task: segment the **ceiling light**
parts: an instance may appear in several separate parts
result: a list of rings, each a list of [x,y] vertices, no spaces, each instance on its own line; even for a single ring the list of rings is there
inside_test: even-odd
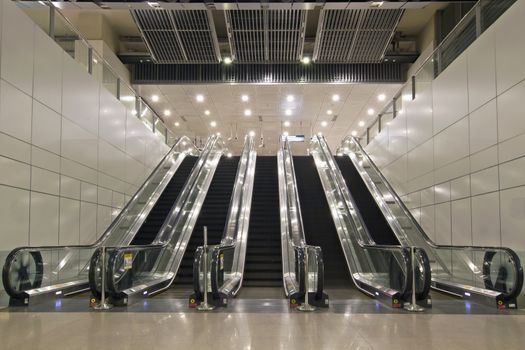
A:
[[[247,102],[249,100],[249,96],[247,95],[243,95],[242,94],[241,99],[243,102]]]
[[[171,111],[167,109],[163,111],[164,116],[170,116],[171,115]]]
[[[197,96],[196,94],[196,98],[197,102],[203,102],[204,100],[204,96],[202,94],[198,94]]]
[[[370,7],[378,8],[382,6],[384,2],[385,1],[372,1],[370,5]]]
[[[379,94],[377,98],[378,98],[379,101],[385,101],[386,97],[386,95],[384,94]]]
[[[159,100],[159,96],[157,95],[153,95],[152,94],[151,99],[153,102],[158,102]]]
[[[181,126],[180,125],[180,123],[178,122],[176,122],[173,124],[177,127]]]
[[[204,111],[205,115],[209,116],[210,115],[210,111],[208,110],[206,110]]]
[[[131,112],[132,115],[136,116],[137,114],[137,112],[134,108]]]
[[[232,63],[232,59],[229,57],[225,57],[223,60],[223,62],[227,65],[231,64]]]
[[[330,115],[332,115],[333,111],[331,110],[327,110],[327,114]]]
[[[255,137],[255,132],[254,131],[250,131],[249,134],[249,136],[253,137],[254,135]]]
[[[246,116],[250,116],[252,115],[252,111],[250,109],[246,109],[244,112],[245,117]]]
[[[147,2],[147,4],[151,7],[156,9],[160,8],[160,4],[157,2]]]
[[[357,130],[356,132],[355,130],[351,132],[352,137],[353,136],[357,136]]]
[[[230,152],[228,152],[227,155],[228,158],[231,158],[232,157],[232,153]]]
[[[367,114],[369,115],[373,115],[375,113],[374,109],[370,108],[367,110]]]
[[[358,125],[361,127],[363,127],[365,124],[365,122],[363,121],[359,121]]]
[[[128,102],[132,102],[135,101],[135,96],[127,95],[123,95],[125,96],[121,96],[120,99],[122,101]]]
[[[325,121],[322,121],[321,124],[322,127],[325,127],[329,124]]]
[[[285,127],[289,127],[290,126],[290,122],[289,121],[285,121],[284,124]]]
[[[216,133],[217,136],[221,136],[221,133],[219,132]]]
[[[340,100],[340,96],[338,94],[334,94],[332,97],[332,101],[336,102]]]
[[[294,96],[292,95],[288,95],[286,99],[287,99],[288,102],[293,102],[294,100]]]
[[[292,114],[292,110],[290,109],[286,109],[285,112],[286,115],[289,116]]]
[[[311,61],[310,57],[306,56],[302,58],[301,61],[302,63],[306,65],[310,63]]]
[[[210,124],[211,127],[216,127],[217,123],[215,121],[211,121]]]

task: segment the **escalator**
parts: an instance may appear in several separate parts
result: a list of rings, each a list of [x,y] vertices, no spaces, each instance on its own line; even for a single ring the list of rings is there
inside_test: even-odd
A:
[[[215,245],[220,243],[226,221],[231,196],[235,180],[238,165],[240,157],[227,157],[223,156],[220,160],[211,183],[190,239],[174,282],[174,286],[186,286],[193,283],[193,265],[196,248],[203,244],[203,227],[207,225],[208,235],[208,245]]]
[[[324,269],[324,284],[326,288],[351,287],[351,278],[349,274],[344,255],[324,192],[321,182],[318,175],[313,157],[309,156],[294,156],[293,159],[301,208],[302,217],[305,236],[307,242],[312,245],[321,247],[323,253]]]
[[[247,250],[243,285],[249,287],[282,287],[281,239],[279,205],[279,191],[277,161],[277,156],[257,156],[253,193],[248,238]]]
[[[143,245],[150,244],[156,237],[169,212],[176,200],[198,158],[194,156],[187,156],[183,161],[169,183],[164,190],[135,236],[130,245]]]

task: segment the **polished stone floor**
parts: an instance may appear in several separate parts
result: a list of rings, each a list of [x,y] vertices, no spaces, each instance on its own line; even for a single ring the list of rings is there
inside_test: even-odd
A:
[[[188,309],[186,299],[154,298],[144,300],[126,308],[116,308],[106,312],[89,311],[85,297],[67,298],[47,304],[35,305],[28,308],[10,308],[0,312],[0,349],[51,349],[55,350],[108,349],[251,349],[477,349],[523,349],[525,342],[525,311],[500,311],[435,294],[433,307],[419,314],[412,314],[402,310],[394,310],[372,299],[357,294],[350,299],[331,298],[331,308],[306,314],[290,310],[278,290],[247,290],[225,308],[204,314]],[[331,296],[336,297],[348,295],[346,290],[331,290]],[[262,300],[260,295],[273,296]]]

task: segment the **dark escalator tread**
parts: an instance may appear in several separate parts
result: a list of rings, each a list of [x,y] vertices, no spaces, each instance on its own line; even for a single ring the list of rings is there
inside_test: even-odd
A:
[[[282,267],[280,227],[279,199],[277,157],[273,156],[258,156],[256,163],[253,193],[247,247],[243,286],[262,287],[282,287]]]
[[[222,157],[217,167],[197,220],[191,237],[184,255],[175,280],[173,285],[189,284],[193,284],[193,262],[196,248],[203,245],[203,226],[207,226],[208,230],[208,245],[219,244],[222,237],[226,221],[240,157]]]
[[[154,240],[183,187],[197,160],[197,157],[191,156],[186,156],[161,195],[141,227],[132,241],[130,245],[142,245],[149,244]]]
[[[337,163],[352,196],[369,232],[373,239],[378,244],[399,245],[399,242],[367,187],[364,181],[348,156],[335,157]]]
[[[296,177],[306,242],[310,245],[321,246],[325,268],[325,284],[330,285],[342,280],[351,280],[345,258],[333,220],[315,164],[313,157],[309,156],[293,156]]]

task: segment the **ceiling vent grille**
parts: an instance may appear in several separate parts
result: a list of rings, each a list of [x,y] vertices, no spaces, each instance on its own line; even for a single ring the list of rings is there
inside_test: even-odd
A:
[[[343,10],[322,10],[319,19],[313,57],[314,61],[329,63],[378,63],[382,61],[385,53],[403,13],[403,10],[393,9],[366,9],[362,10],[350,9]]]
[[[233,58],[240,63],[249,63],[272,62],[289,63],[299,61],[302,57],[306,24],[306,10],[276,9],[260,9],[256,10],[225,10],[225,16],[228,33],[228,37]]]
[[[216,34],[212,16],[209,10],[171,10],[157,9],[153,10],[133,9],[131,13],[138,27],[155,63],[165,64],[170,63],[218,63],[221,58]]]

